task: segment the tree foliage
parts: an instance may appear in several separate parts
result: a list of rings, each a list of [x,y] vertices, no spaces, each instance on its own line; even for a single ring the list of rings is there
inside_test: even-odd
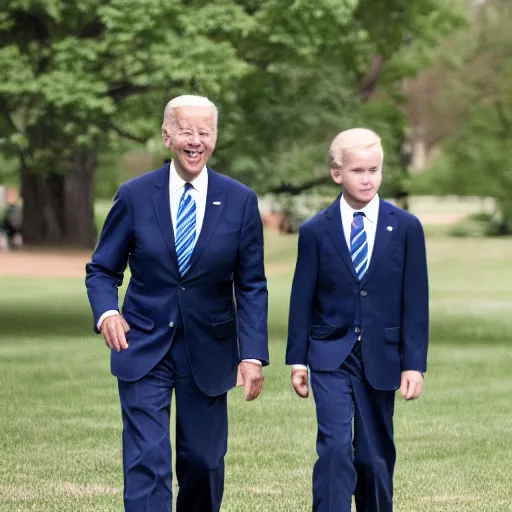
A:
[[[440,131],[443,152],[441,158],[435,163],[431,181],[439,193],[490,196],[496,198],[500,212],[500,230],[503,234],[512,232],[512,166],[510,162],[510,146],[512,142],[512,63],[510,56],[512,37],[509,28],[512,22],[512,5],[504,0],[488,0],[472,11],[472,22],[468,30],[458,33],[448,41],[444,48],[448,50],[440,60],[437,69],[437,76],[441,78],[443,87],[431,116],[444,124],[444,130]]]
[[[135,0],[114,0],[108,4],[97,0],[84,0],[73,2],[62,0],[13,0],[1,14],[0,21],[0,97],[3,120],[4,149],[17,152],[27,166],[43,171],[66,170],[66,158],[76,145],[96,146],[110,134],[115,133],[143,142],[155,132],[155,126],[150,127],[145,120],[165,105],[164,98],[192,89],[200,89],[213,96],[220,95],[242,76],[248,65],[236,55],[236,49],[223,32],[241,33],[249,27],[250,19],[240,6],[228,1],[196,5],[192,1],[185,10],[181,1]],[[136,133],[129,133],[126,118],[142,118],[143,123],[135,123]],[[200,32],[192,27],[199,22],[205,27]],[[142,93],[147,93],[147,100],[133,101],[142,97]],[[154,104],[158,96],[161,102]]]
[[[459,13],[444,0],[319,0],[313,2],[305,0],[110,0],[12,0],[0,9],[0,151],[7,156],[17,156],[22,173],[37,173],[56,185],[56,174],[77,173],[77,161],[94,167],[98,152],[109,152],[121,138],[133,144],[144,144],[161,157],[160,126],[163,107],[170,97],[189,92],[208,95],[219,105],[221,128],[215,162],[219,170],[238,178],[260,191],[298,186],[325,173],[325,152],[331,137],[341,129],[365,123],[381,131],[392,155],[400,145],[404,125],[397,109],[399,84],[404,77],[413,75],[428,60],[432,46],[458,23]],[[30,187],[42,188],[46,179],[39,178]]]
[[[386,184],[395,189],[398,160],[404,136],[405,121],[400,108],[402,79],[415,74],[434,54],[435,44],[462,21],[460,11],[436,0],[402,1],[359,0],[354,1],[324,0],[317,2],[277,0],[261,3],[266,6],[254,16],[259,20],[248,44],[245,60],[251,63],[250,71],[242,78],[238,102],[230,111],[241,123],[227,123],[235,128],[221,135],[225,149],[217,153],[220,165],[261,191],[299,191],[313,184],[329,181],[326,165],[327,148],[334,135],[344,129],[360,125],[372,127],[382,135],[388,155],[387,164],[394,172]]]

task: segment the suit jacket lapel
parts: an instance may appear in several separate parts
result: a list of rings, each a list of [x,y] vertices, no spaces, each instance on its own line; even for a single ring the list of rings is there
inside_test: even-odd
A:
[[[191,272],[193,267],[199,259],[204,249],[209,242],[216,228],[224,207],[225,191],[220,177],[213,169],[208,168],[208,185],[205,211],[202,228],[190,259],[190,268],[187,274]]]
[[[376,232],[373,250],[368,271],[362,280],[362,285],[370,278],[376,267],[380,258],[382,257],[392,238],[396,225],[396,217],[389,204],[380,199],[379,212],[377,223]]]
[[[343,260],[349,271],[356,280],[358,280],[347,244],[345,239],[341,216],[340,205],[340,201],[341,193],[331,206],[328,207],[325,213],[327,221],[326,226],[327,232],[332,242]]]
[[[161,232],[170,254],[173,266],[179,274],[175,246],[175,241],[171,215],[170,203],[169,180],[169,174],[170,164],[167,164],[162,170],[162,177],[155,185],[157,190],[153,197],[153,203],[156,215]]]

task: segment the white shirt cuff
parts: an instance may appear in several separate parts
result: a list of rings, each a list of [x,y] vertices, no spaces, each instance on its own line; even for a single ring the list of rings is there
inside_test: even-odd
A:
[[[101,330],[101,325],[104,319],[110,316],[118,315],[120,314],[119,311],[115,310],[109,310],[102,314],[98,321],[97,326],[98,330],[102,331]]]
[[[292,366],[292,370],[307,370],[307,366],[306,365],[298,364],[293,364]]]
[[[257,364],[261,366],[262,366],[262,362],[260,360],[254,359],[245,359],[241,362],[249,362]]]

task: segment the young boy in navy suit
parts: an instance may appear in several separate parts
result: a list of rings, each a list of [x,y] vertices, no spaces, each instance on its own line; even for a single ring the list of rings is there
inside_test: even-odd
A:
[[[396,455],[393,437],[393,419],[395,392],[398,388],[407,401],[418,398],[422,391],[427,358],[429,316],[428,307],[428,282],[424,232],[417,217],[379,198],[378,192],[382,179],[383,150],[378,135],[367,129],[358,128],[342,132],[333,141],[330,148],[331,174],[334,182],[343,188],[333,204],[300,227],[298,254],[291,296],[286,364],[292,365],[292,386],[299,397],[308,397],[308,365],[318,420],[317,450],[318,458],[313,471],[313,510],[319,512],[350,512],[353,495],[358,512],[392,512],[393,476]]]

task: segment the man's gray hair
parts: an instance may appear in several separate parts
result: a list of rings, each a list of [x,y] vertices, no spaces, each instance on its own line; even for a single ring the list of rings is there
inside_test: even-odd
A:
[[[164,109],[163,122],[163,126],[167,125],[171,125],[174,123],[175,119],[174,109],[182,107],[204,107],[211,108],[213,114],[215,131],[217,131],[218,113],[216,105],[210,100],[207,97],[195,95],[182,95],[174,98],[169,101]]]

